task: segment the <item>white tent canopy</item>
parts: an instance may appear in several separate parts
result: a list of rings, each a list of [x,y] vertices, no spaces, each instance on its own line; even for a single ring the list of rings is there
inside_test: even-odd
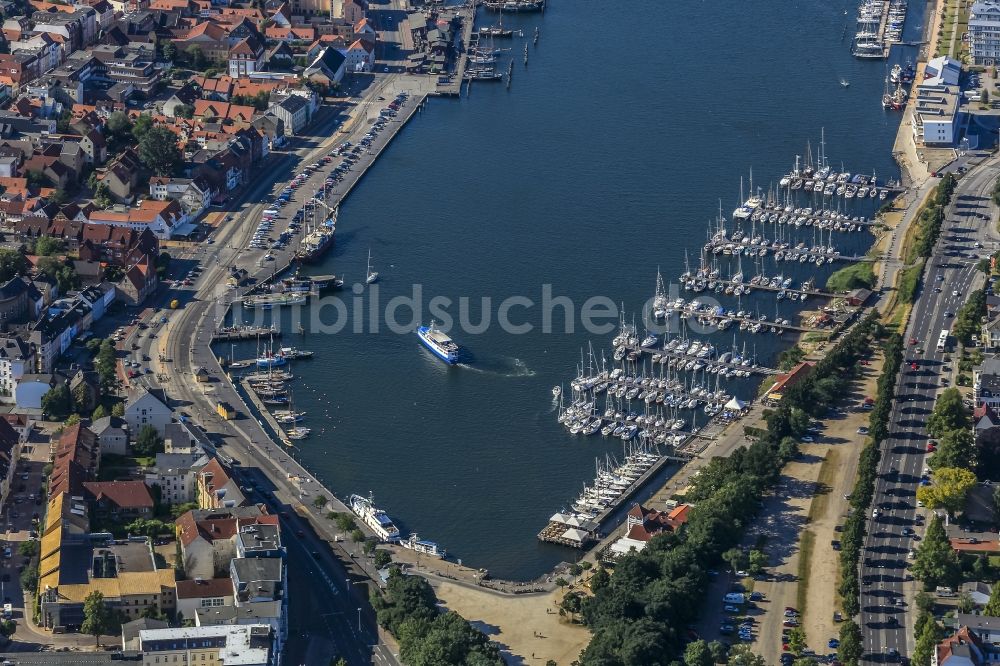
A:
[[[585,531],[571,528],[566,530],[562,535],[562,538],[582,543],[586,540],[588,535]]]
[[[746,403],[734,397],[730,401],[725,404],[724,408],[728,410],[742,410],[746,407]]]

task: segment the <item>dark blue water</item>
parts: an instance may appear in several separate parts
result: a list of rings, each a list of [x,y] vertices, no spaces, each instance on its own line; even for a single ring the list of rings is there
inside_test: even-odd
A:
[[[885,64],[852,60],[843,35],[857,4],[851,1],[645,3],[614,6],[593,0],[553,0],[544,16],[504,17],[504,25],[542,31],[527,68],[522,65],[523,39],[511,42],[515,64],[513,86],[477,84],[467,99],[433,101],[406,128],[341,209],[337,246],[314,272],[345,274],[349,282],[363,277],[369,247],[380,275],[381,303],[421,285],[425,305],[432,296],[472,299],[473,321],[479,321],[481,297],[493,298],[492,313],[503,298],[521,295],[540,303],[544,284],[579,307],[591,296],[605,296],[632,312],[651,296],[658,265],[669,282],[682,271],[687,248],[693,263],[721,200],[727,217],[739,200],[741,176],[766,189],[788,171],[809,140],[815,157],[822,127],[833,167],[897,177],[890,153],[899,118],[880,109]],[[550,388],[573,377],[583,346],[607,351],[612,334],[564,333],[561,310],[555,318],[557,334],[541,333],[542,309],[513,308],[511,319],[535,326],[530,334],[514,335],[492,325],[483,333],[452,332],[475,359],[469,367],[447,367],[420,347],[415,335],[386,333],[289,336],[285,339],[317,352],[317,359],[296,364],[296,407],[308,410],[313,436],[301,444],[301,458],[339,495],[369,492],[404,528],[440,542],[465,562],[504,577],[532,577],[577,553],[537,542],[535,533],[593,477],[594,457],[622,451],[619,441],[570,436],[555,420]],[[746,341],[768,363],[789,341],[759,335]],[[835,235],[841,251],[864,251],[871,237]],[[744,302],[773,318],[774,299]],[[753,395],[753,384],[732,384],[743,398]],[[919,34],[922,15],[909,19],[908,34]],[[731,332],[714,336],[716,344],[731,344]],[[801,239],[812,243],[812,229],[802,229]],[[830,268],[815,271],[821,285]],[[785,266],[798,279],[810,274]]]

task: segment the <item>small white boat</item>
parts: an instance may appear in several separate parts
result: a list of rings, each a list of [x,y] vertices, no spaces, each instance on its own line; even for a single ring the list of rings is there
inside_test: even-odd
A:
[[[371,266],[371,253],[369,249],[367,269],[366,272],[366,284],[372,284],[377,281],[379,276],[378,272],[372,271]]]

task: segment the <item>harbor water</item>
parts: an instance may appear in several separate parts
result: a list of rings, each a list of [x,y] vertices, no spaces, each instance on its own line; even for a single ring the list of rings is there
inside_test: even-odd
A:
[[[890,153],[900,117],[881,109],[885,63],[855,61],[849,51],[856,2],[813,0],[645,4],[623,17],[609,16],[607,2],[552,0],[543,15],[504,16],[504,27],[524,27],[525,38],[495,42],[515,59],[512,85],[475,83],[468,98],[433,100],[402,132],[341,208],[335,248],[310,272],[343,275],[348,283],[363,282],[369,248],[380,281],[360,294],[366,304],[376,288],[381,305],[421,288],[424,308],[414,325],[428,323],[431,297],[449,297],[457,318],[459,298],[469,298],[472,323],[482,321],[484,297],[494,324],[477,333],[455,326],[449,334],[468,351],[470,362],[449,367],[424,349],[414,333],[389,333],[378,311],[380,331],[355,334],[351,325],[337,334],[295,333],[286,320],[283,344],[316,351],[314,359],[294,362],[294,408],[306,411],[312,436],[298,443],[296,455],[337,495],[368,494],[407,532],[439,542],[467,565],[487,568],[495,577],[532,578],[580,552],[538,542],[535,534],[593,478],[596,457],[623,453],[621,440],[571,435],[557,422],[551,387],[570,381],[589,342],[610,361],[610,333],[584,332],[578,313],[587,299],[599,295],[624,306],[629,318],[652,296],[658,266],[669,285],[684,269],[686,248],[693,265],[721,202],[726,218],[739,202],[741,177],[766,190],[791,169],[809,140],[815,160],[822,128],[832,169],[898,178]],[[730,332],[708,337],[725,352],[736,340],[769,366],[793,338]],[[820,288],[835,266],[777,265],[768,257],[764,269],[801,280],[815,275]],[[574,332],[565,334],[565,309],[556,307],[552,332],[543,332],[543,292],[572,302]],[[496,325],[499,302],[517,295],[535,303],[510,309],[510,320],[533,328],[520,335]],[[872,240],[868,232],[832,235],[843,254],[863,254]],[[775,295],[761,293],[742,303],[774,319]],[[724,382],[740,399],[752,398],[758,379]],[[922,14],[911,10],[905,38],[918,39]],[[254,343],[237,343],[236,357],[252,357]],[[798,239],[812,244],[813,230],[803,228]],[[795,307],[782,302],[780,316],[791,318]],[[530,44],[535,25],[542,29],[537,46]],[[875,212],[877,199],[855,214]],[[529,66],[523,66],[524,42],[529,44]],[[743,260],[747,276],[754,274],[753,261]],[[480,15],[483,25],[495,22],[495,15]],[[905,49],[888,62],[905,61]]]

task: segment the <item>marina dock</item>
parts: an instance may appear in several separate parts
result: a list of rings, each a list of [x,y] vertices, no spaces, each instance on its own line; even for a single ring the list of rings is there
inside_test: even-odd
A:
[[[907,11],[907,0],[865,0],[858,6],[857,29],[853,42],[852,55],[862,59],[886,59],[893,44],[901,43],[903,26]]]
[[[585,548],[592,542],[601,538],[601,528],[621,506],[637,493],[669,463],[687,463],[692,457],[672,454],[662,455],[634,482],[606,508],[590,520],[582,520],[571,513],[559,512],[553,515],[546,526],[536,536],[540,541],[577,548]]]
[[[771,203],[763,206],[753,213],[750,219],[754,222],[776,223],[780,225],[788,224],[796,227],[811,226],[824,230],[831,230],[841,232],[852,232],[862,230],[867,227],[874,226],[879,223],[867,217],[857,216],[851,216],[841,213],[836,213],[827,208],[818,212],[810,208],[793,208],[789,206],[783,207],[776,203]]]
[[[814,332],[821,329],[813,327],[808,327],[791,324],[788,320],[772,321],[745,313],[720,313],[714,310],[692,310],[687,306],[676,307],[672,305],[665,308],[668,313],[677,314],[683,319],[694,318],[701,324],[714,327],[724,331],[734,324],[738,324],[740,331],[748,331],[752,333],[765,332],[770,329],[775,329],[774,333],[781,333],[787,330],[801,332]]]
[[[232,327],[220,329],[215,332],[212,337],[212,343],[254,340],[260,337],[273,337],[277,338],[281,337],[281,331],[273,327],[263,327],[244,326],[240,327]]]
[[[247,379],[240,379],[239,383],[245,394],[267,424],[270,428],[280,439],[282,444],[286,446],[292,446],[292,442],[283,435],[284,431],[270,412],[267,406],[263,404],[262,400],[253,389]]]
[[[742,287],[742,294],[746,295],[758,290],[769,291],[776,293],[784,293],[791,295],[811,297],[826,298],[836,298],[838,294],[815,289],[800,289],[789,287],[783,287],[778,285],[774,285],[769,282],[766,285],[762,279],[759,283],[747,282],[736,282],[730,279],[720,279],[714,281],[724,287],[723,292],[730,295],[730,288]]]
[[[624,348],[629,352],[634,352],[638,354],[649,354],[654,363],[666,363],[670,366],[681,362],[686,363],[694,362],[703,364],[708,368],[717,368],[743,372],[751,374],[770,375],[779,373],[776,369],[755,365],[745,366],[739,363],[708,358],[700,358],[694,355],[673,352],[665,349],[625,344]]]

